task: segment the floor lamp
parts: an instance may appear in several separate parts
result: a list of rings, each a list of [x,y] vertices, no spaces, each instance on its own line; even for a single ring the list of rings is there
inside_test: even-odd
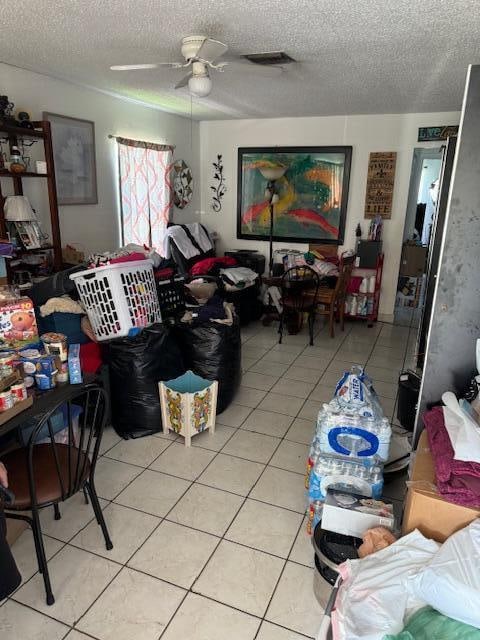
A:
[[[276,191],[276,181],[283,177],[288,167],[281,165],[273,167],[259,167],[259,170],[262,175],[268,182],[265,192],[265,196],[269,202],[270,221],[269,238],[269,276],[272,277],[273,273],[273,237],[274,205],[279,201],[279,197]]]

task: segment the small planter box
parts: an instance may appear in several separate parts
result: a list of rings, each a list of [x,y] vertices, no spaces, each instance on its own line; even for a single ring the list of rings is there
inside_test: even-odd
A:
[[[175,379],[159,383],[163,428],[163,432],[167,434],[171,431],[183,436],[187,447],[191,445],[191,437],[208,429],[214,434],[215,429],[216,407],[217,402],[218,382],[207,380],[196,375],[191,370]]]

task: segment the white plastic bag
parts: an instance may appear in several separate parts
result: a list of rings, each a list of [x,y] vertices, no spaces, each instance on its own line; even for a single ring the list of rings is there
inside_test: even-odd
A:
[[[348,560],[338,567],[343,580],[337,596],[335,609],[332,613],[333,640],[381,640],[387,634],[396,634],[402,631],[405,619],[426,603],[411,593],[408,588],[408,579],[418,574],[432,558],[439,548],[437,543],[424,537],[417,529],[390,546],[378,552],[359,560]]]
[[[480,628],[480,520],[476,519],[473,523],[451,536],[423,570],[411,582],[411,592],[418,597],[423,599],[434,608],[446,616],[475,627]]]

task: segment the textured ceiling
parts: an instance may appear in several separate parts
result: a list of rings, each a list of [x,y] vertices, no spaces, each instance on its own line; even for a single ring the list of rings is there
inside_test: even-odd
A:
[[[2,1],[0,9],[0,61],[93,87],[183,115],[193,114],[196,119],[446,111],[460,109],[466,71],[469,63],[480,63],[480,1],[475,0],[282,0],[62,0],[38,0],[21,5]],[[193,34],[204,34],[229,44],[229,55],[281,49],[300,62],[289,66],[280,77],[267,79],[233,70],[214,75],[214,88],[208,99],[191,99],[186,89],[174,91],[173,86],[182,76],[182,70],[163,69],[120,73],[108,70],[110,65],[179,59],[181,37]]]

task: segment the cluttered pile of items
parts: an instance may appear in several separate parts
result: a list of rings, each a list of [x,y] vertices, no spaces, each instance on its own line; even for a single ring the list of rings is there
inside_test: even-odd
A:
[[[77,384],[82,382],[82,376],[79,357],[79,344],[68,344],[65,335],[47,331],[39,336],[33,303],[28,297],[20,295],[15,289],[8,287],[0,287],[0,425],[33,404],[35,391],[45,391],[53,388],[58,384],[66,383]]]
[[[223,276],[237,280],[239,292],[241,277],[251,276],[247,269],[217,264],[218,275],[181,275],[154,251],[138,245],[130,245],[117,251],[89,256],[86,261],[34,285],[28,297],[15,294],[12,288],[4,301],[2,327],[5,351],[15,349],[15,362],[21,362],[26,385],[35,385],[36,392],[70,381],[75,382],[73,362],[76,357],[85,373],[99,374],[111,397],[111,424],[122,438],[133,438],[161,431],[167,417],[168,402],[162,415],[158,382],[167,384],[189,373],[197,377],[194,384],[174,385],[169,392],[171,396],[174,387],[194,394],[197,402],[195,434],[214,426],[211,417],[227,408],[240,384],[241,374],[240,320],[228,294]],[[190,443],[191,432],[183,419],[180,423],[174,416],[168,423]],[[200,379],[207,388],[215,383],[208,393],[209,402],[200,408]]]
[[[425,428],[411,466],[407,500],[401,528],[392,502],[382,499],[384,465],[388,459],[392,430],[384,416],[372,382],[363,369],[355,366],[338,381],[333,399],[320,410],[307,464],[306,487],[308,498],[308,531],[311,535],[315,556],[314,592],[324,607],[324,580],[334,585],[317,638],[340,640],[430,640],[434,638],[479,639],[480,635],[479,603],[480,599],[480,479],[480,427],[475,412],[480,403],[477,378],[472,383],[472,404],[463,399],[458,403],[453,393],[443,394],[444,406],[433,408],[424,415]]]

